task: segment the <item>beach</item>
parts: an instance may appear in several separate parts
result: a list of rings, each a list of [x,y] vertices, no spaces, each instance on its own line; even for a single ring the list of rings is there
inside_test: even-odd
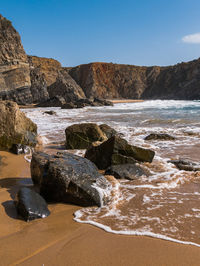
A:
[[[31,185],[29,163],[25,161],[22,155],[17,156],[6,152],[0,152],[0,156],[3,157],[0,169],[0,195],[1,205],[0,210],[1,214],[0,229],[0,256],[1,258],[0,265],[199,265],[200,253],[198,247],[180,244],[148,237],[115,235],[98,228],[90,225],[77,223],[73,219],[73,214],[80,207],[64,204],[54,204],[50,205],[51,214],[48,218],[32,221],[28,223],[18,219],[13,200],[16,192],[21,185]]]

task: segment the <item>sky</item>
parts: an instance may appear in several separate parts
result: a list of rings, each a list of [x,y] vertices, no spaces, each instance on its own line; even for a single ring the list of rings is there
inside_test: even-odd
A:
[[[13,25],[20,34],[24,48],[27,54],[53,58],[59,60],[63,66],[74,66],[91,62],[110,62],[123,64],[144,65],[148,66],[155,65],[165,66],[200,58],[200,0],[105,0],[0,0],[0,14],[12,21]]]

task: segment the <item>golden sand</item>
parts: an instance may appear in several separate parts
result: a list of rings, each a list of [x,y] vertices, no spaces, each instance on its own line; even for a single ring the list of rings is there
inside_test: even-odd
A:
[[[27,223],[18,219],[13,200],[14,196],[21,185],[26,184],[30,184],[30,174],[29,165],[21,155],[17,156],[6,152],[0,152],[0,156],[3,156],[3,163],[0,167],[0,199],[1,203],[0,208],[0,265],[57,265],[81,265],[85,266],[94,265],[160,265],[199,265],[200,257],[200,249],[193,246],[179,244],[147,237],[124,236],[107,233],[100,229],[89,225],[77,223],[73,220],[73,213],[80,207],[64,204],[58,204],[50,205],[51,215],[44,219],[37,220]]]

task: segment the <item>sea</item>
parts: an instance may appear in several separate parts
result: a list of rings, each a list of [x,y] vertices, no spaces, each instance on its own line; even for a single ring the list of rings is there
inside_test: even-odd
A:
[[[65,128],[73,124],[78,123],[90,122],[100,124],[107,124],[115,129],[131,144],[141,147],[151,149],[155,151],[155,156],[152,163],[142,163],[141,166],[148,174],[148,176],[143,176],[136,180],[116,180],[113,184],[113,197],[108,206],[82,208],[74,214],[75,221],[82,223],[88,223],[103,229],[108,232],[118,234],[148,236],[159,238],[184,244],[194,245],[200,247],[200,172],[179,170],[169,161],[176,159],[187,159],[197,163],[200,163],[200,101],[149,100],[151,101],[128,103],[120,103],[116,104],[112,107],[87,107],[79,109],[41,108],[27,109],[23,109],[27,116],[37,124],[39,133],[43,141],[44,145],[49,146],[65,141]],[[172,141],[145,141],[144,138],[151,133],[166,133],[177,138]],[[56,111],[56,115],[50,115],[43,113],[48,110]],[[73,151],[83,157],[85,151]]]

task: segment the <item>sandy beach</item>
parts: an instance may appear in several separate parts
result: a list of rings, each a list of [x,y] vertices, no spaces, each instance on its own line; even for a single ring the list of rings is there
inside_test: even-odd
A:
[[[110,101],[114,104],[119,103],[131,103],[138,102],[142,102],[145,100],[140,100],[136,99],[138,100],[134,99],[110,99],[112,100],[107,99]]]
[[[1,258],[0,265],[100,265],[199,265],[200,254],[199,248],[192,246],[179,244],[157,239],[147,237],[125,236],[112,234],[90,225],[77,223],[73,219],[73,213],[80,207],[64,204],[54,204],[49,206],[51,214],[48,218],[37,220],[27,223],[18,219],[13,200],[18,189],[23,185],[31,185],[29,163],[25,161],[22,155],[16,155],[5,152],[0,152],[2,157],[0,169],[0,198],[1,202],[0,211],[1,215],[0,226],[0,256]]]

